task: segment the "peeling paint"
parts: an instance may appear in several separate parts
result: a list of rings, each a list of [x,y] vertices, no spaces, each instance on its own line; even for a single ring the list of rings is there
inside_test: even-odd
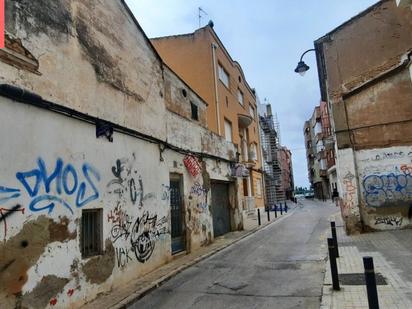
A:
[[[105,245],[106,249],[104,253],[96,257],[91,257],[86,264],[82,266],[82,270],[86,277],[86,280],[93,284],[98,284],[102,283],[108,279],[112,273],[115,265],[115,251],[112,243],[110,240],[106,240]]]
[[[66,278],[59,278],[53,275],[49,275],[44,277],[43,277],[40,283],[30,293],[23,295],[22,300],[22,308],[45,308],[52,298],[61,292],[66,284],[70,281]]]
[[[0,292],[5,291],[10,294],[16,294],[21,292],[23,286],[28,280],[27,272],[37,261],[47,245],[49,243],[56,241],[63,241],[76,238],[76,233],[69,233],[67,230],[67,219],[62,219],[61,223],[56,223],[51,219],[41,216],[34,221],[30,221],[23,226],[19,233],[0,245]]]

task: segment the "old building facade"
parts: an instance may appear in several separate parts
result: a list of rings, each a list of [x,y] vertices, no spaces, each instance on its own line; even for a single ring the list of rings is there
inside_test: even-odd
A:
[[[412,12],[409,7],[397,7],[396,2],[383,0],[369,8],[315,42],[322,99],[328,102],[332,114],[331,121],[332,129],[336,139],[337,173],[337,183],[341,199],[340,205],[348,232],[356,232],[365,229],[379,230],[410,227],[412,222],[412,180],[411,176],[412,148],[411,134],[412,130],[412,92],[411,69],[412,34]],[[367,51],[368,57],[361,57]]]
[[[0,51],[0,133],[2,141],[0,171],[0,302],[2,308],[41,308],[50,305],[61,307],[78,307],[105,292],[123,285],[171,260],[174,253],[194,250],[213,241],[214,237],[228,231],[242,228],[242,204],[239,200],[238,180],[232,176],[237,150],[234,144],[207,129],[207,103],[164,64],[126,5],[124,1],[77,1],[34,1],[21,6],[17,0],[6,2],[6,48]]]
[[[323,200],[330,198],[330,188],[328,174],[328,164],[325,145],[327,140],[324,134],[325,125],[325,121],[322,121],[322,115],[325,116],[323,108],[321,109],[322,104],[315,107],[311,117],[309,120],[305,122],[304,129],[305,144],[308,168],[308,175],[310,184],[314,191],[315,198]]]
[[[214,30],[212,25],[210,24],[192,33],[166,37],[155,38],[151,40],[154,46],[164,61],[207,102],[207,124],[209,129],[220,136],[224,137],[229,142],[233,142],[237,147],[239,162],[249,170],[249,175],[245,175],[243,182],[239,184],[239,192],[242,197],[243,210],[252,210],[256,207],[264,207],[264,197],[261,156],[260,150],[258,121],[255,91],[249,86],[239,63],[233,60]]]
[[[279,151],[280,157],[281,168],[282,180],[282,186],[285,193],[285,199],[290,200],[293,198],[294,184],[293,172],[292,161],[292,154],[290,150],[286,147],[285,146],[281,146]]]

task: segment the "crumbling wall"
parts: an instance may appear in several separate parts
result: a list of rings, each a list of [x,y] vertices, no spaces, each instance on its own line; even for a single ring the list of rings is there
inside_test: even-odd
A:
[[[412,146],[398,146],[385,148],[357,151],[356,155],[359,173],[359,183],[361,195],[360,200],[360,205],[363,221],[368,228],[380,230],[403,228],[412,227]]]
[[[128,136],[114,133],[113,144],[106,139],[96,139],[95,126],[90,124],[35,107],[0,98],[0,137],[3,142],[0,152],[2,160],[0,167],[0,235],[0,302],[5,309],[21,305],[28,308],[41,308],[49,304],[64,307],[81,304],[95,297],[98,293],[123,284],[167,262],[170,258],[169,201],[163,197],[169,180],[168,164],[160,162],[159,146]],[[101,209],[101,253],[91,257],[83,257],[81,248],[82,222],[82,211],[87,209]]]
[[[0,83],[8,83],[15,84],[37,93],[47,99],[88,114],[114,122],[159,138],[165,138],[165,129],[162,117],[165,108],[162,95],[163,87],[162,65],[160,59],[134,21],[121,1],[92,1],[44,0],[39,1],[17,0],[6,2],[6,32],[8,39],[14,42],[14,50],[24,50],[23,65],[21,59],[11,56],[6,48],[0,55],[0,60],[8,58],[6,62],[0,61],[1,78]],[[157,114],[160,120],[155,122],[151,120]]]

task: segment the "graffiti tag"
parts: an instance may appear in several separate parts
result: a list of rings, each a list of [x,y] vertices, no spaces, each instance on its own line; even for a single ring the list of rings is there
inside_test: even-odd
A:
[[[73,215],[73,207],[66,201],[65,197],[74,195],[76,207],[80,208],[93,201],[99,198],[99,193],[95,183],[96,181],[100,181],[100,174],[95,168],[87,163],[82,164],[81,171],[77,171],[73,165],[69,163],[65,164],[62,159],[58,158],[55,165],[54,169],[48,170],[46,164],[42,158],[37,159],[37,167],[29,171],[21,172],[16,172],[16,178],[23,187],[26,194],[32,199],[28,208],[33,212],[38,212],[47,210],[49,214],[54,210],[56,204],[60,204]],[[0,204],[12,199],[18,198],[22,194],[22,189],[17,189],[4,187],[0,187],[0,194],[10,194],[6,197],[0,198]]]
[[[363,186],[365,194],[365,198],[366,202],[369,206],[377,207],[389,202],[400,201],[405,201],[412,200],[412,175],[407,173],[396,175],[392,173],[385,175],[369,175],[363,179]]]
[[[375,225],[382,224],[384,224],[394,226],[398,226],[398,227],[402,225],[403,218],[401,217],[397,217],[391,216],[389,217],[376,217],[375,220]]]
[[[163,217],[158,221],[157,215],[151,216],[146,210],[141,217],[137,219],[131,231],[131,242],[132,250],[135,254],[136,258],[139,262],[144,263],[149,260],[154,250],[156,241],[160,235],[168,233],[166,226],[167,222],[167,218]]]

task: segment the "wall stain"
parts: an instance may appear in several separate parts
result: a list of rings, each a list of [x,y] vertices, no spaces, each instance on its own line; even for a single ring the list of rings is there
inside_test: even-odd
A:
[[[53,275],[50,275],[43,277],[41,281],[30,293],[23,295],[22,300],[22,308],[45,308],[49,304],[50,300],[62,291],[64,287],[70,280],[66,278],[60,278]]]
[[[5,24],[6,30],[16,36],[17,36],[19,29],[24,29],[24,30],[28,36],[33,35],[45,34],[55,42],[60,42],[64,39],[67,39],[71,33],[72,17],[70,9],[70,0],[56,0],[52,1],[46,0],[38,0],[34,1],[30,0],[14,0],[5,2],[6,26]]]
[[[76,238],[76,232],[72,233],[68,232],[68,218],[61,218],[59,223],[54,222],[53,220],[44,216],[40,216],[34,221],[30,221],[23,226],[19,233],[0,245],[0,295],[3,292],[16,295],[20,293],[24,285],[28,279],[27,271],[36,264],[41,255],[48,244],[56,241],[60,242]]]
[[[76,21],[76,29],[78,40],[90,63],[94,69],[97,79],[102,82],[106,83],[115,89],[120,91],[133,98],[140,103],[144,101],[143,97],[125,85],[125,80],[126,78],[118,66],[118,60],[114,58],[96,38],[88,22],[88,18],[80,13]]]
[[[82,266],[82,270],[86,277],[86,280],[93,284],[99,284],[105,282],[111,275],[115,266],[115,251],[111,241],[106,239],[105,245],[106,249],[103,255],[96,256],[91,258],[86,264]]]

